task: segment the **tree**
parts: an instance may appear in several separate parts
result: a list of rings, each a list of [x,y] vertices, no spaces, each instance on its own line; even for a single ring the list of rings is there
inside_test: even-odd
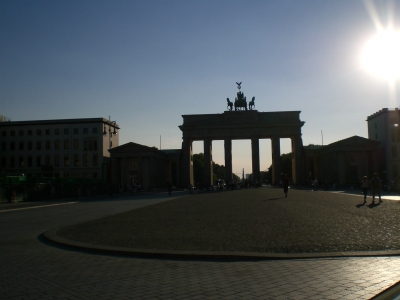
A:
[[[280,158],[281,160],[281,173],[286,174],[287,174],[288,178],[292,178],[292,152],[286,154],[282,154]],[[267,172],[267,177],[269,182],[272,182],[272,165],[271,165],[266,172]]]
[[[200,154],[194,154],[193,157],[193,170],[194,182],[203,182],[204,172],[204,154],[202,153],[198,153]]]
[[[203,182],[204,178],[204,156],[203,152],[198,154],[194,154],[193,157],[193,170],[194,182]],[[220,179],[224,179],[225,177],[225,166],[212,162],[213,170],[213,183]],[[237,182],[241,180],[239,176],[233,174],[233,179]]]

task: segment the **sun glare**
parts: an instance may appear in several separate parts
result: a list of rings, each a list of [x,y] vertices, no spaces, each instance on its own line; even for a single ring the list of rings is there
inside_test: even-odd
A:
[[[363,67],[368,70],[372,74],[391,81],[400,78],[400,31],[386,30],[380,32],[368,41],[363,50],[361,58]]]

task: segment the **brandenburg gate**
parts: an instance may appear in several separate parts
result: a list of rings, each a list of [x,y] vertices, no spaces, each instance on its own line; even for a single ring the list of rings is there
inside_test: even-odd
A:
[[[204,167],[205,171],[204,178],[206,186],[213,184],[212,155],[212,140],[224,140],[225,172],[225,180],[228,181],[232,180],[232,140],[251,139],[251,152],[253,180],[260,182],[260,162],[259,139],[271,139],[273,184],[278,184],[281,179],[280,150],[280,138],[290,138],[292,147],[292,178],[294,183],[304,183],[304,170],[302,154],[302,148],[301,127],[306,123],[300,120],[300,111],[262,112],[251,109],[254,105],[254,96],[249,105],[249,110],[247,110],[247,104],[242,92],[240,92],[240,84],[238,83],[239,92],[235,101],[235,109],[233,110],[233,104],[227,98],[229,110],[219,114],[183,115],[183,124],[179,127],[183,133],[182,152],[183,159],[182,166],[183,184],[193,184],[193,176],[192,145],[193,141],[204,141]]]

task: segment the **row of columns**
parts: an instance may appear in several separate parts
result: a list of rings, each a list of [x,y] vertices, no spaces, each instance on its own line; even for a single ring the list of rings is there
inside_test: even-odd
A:
[[[183,172],[184,180],[188,180],[189,184],[193,185],[193,164],[192,157],[193,153],[192,144],[192,140],[185,137],[182,144],[183,156]],[[300,135],[292,137],[292,160],[293,180],[296,182],[302,178],[302,169],[300,166],[302,159],[302,141]],[[273,184],[278,184],[281,179],[280,142],[279,137],[271,137],[272,159],[272,174]],[[204,139],[204,175],[205,185],[212,185],[213,176],[212,163],[212,139]],[[258,180],[260,183],[260,163],[259,138],[251,138],[252,164],[252,168],[253,180]],[[230,181],[232,178],[232,138],[224,138],[224,145],[225,167],[225,181]]]

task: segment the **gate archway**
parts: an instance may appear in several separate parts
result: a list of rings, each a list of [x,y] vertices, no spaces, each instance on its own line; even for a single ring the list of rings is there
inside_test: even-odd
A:
[[[225,170],[225,181],[232,179],[232,140],[241,139],[251,139],[252,174],[254,179],[260,181],[260,162],[259,139],[271,139],[273,183],[278,184],[281,178],[280,155],[280,138],[290,138],[292,146],[292,171],[293,181],[297,184],[303,184],[305,179],[303,169],[301,127],[306,123],[300,120],[300,111],[266,112],[259,112],[255,110],[248,111],[226,111],[222,114],[183,115],[183,124],[179,126],[183,135],[182,148],[183,160],[182,164],[183,184],[189,184],[193,185],[193,176],[192,145],[193,141],[204,141],[204,153],[205,185],[212,185],[212,140],[224,140]]]

